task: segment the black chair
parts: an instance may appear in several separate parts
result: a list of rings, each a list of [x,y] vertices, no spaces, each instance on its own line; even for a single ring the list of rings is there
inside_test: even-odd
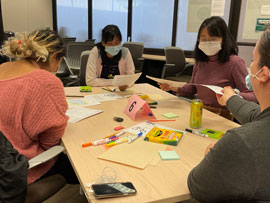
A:
[[[80,86],[84,86],[88,85],[86,83],[85,77],[86,79],[86,68],[88,59],[90,52],[91,51],[83,51],[81,54],[80,70],[79,79]]]
[[[185,57],[183,50],[177,47],[165,47],[164,50],[165,51],[166,63],[163,68],[161,78],[169,80],[187,82],[190,80],[191,76],[192,75],[182,75],[185,70],[190,66],[194,66],[190,64],[186,64]]]
[[[142,71],[142,70],[144,62],[144,58],[142,57],[144,49],[144,44],[139,42],[125,42],[122,46],[128,48],[130,52],[134,63],[135,69],[135,73],[143,72]]]
[[[65,60],[63,60],[70,75],[69,77],[73,80],[69,83],[65,86],[70,86],[79,85],[79,80],[80,66],[81,54],[83,51],[90,50],[93,48],[94,44],[91,42],[72,42],[68,44],[67,52],[67,56],[63,58]]]

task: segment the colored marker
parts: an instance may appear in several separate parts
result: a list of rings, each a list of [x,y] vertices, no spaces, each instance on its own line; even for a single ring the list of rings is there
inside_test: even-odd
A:
[[[141,132],[139,133],[135,136],[129,138],[128,142],[129,144],[133,142],[137,139],[142,136],[143,133]]]
[[[130,137],[125,137],[120,139],[119,139],[112,142],[107,143],[106,146],[109,147],[113,146],[117,144],[122,144],[120,143],[128,142],[129,138]]]
[[[95,146],[104,144],[109,142],[114,141],[120,138],[117,138],[119,137],[114,136],[110,138],[101,139],[93,142],[82,144],[82,147],[86,147],[94,145]]]
[[[198,135],[204,137],[208,137],[208,135],[204,134],[194,130],[190,129],[187,129],[186,127],[185,131],[190,132],[190,133]]]
[[[114,136],[118,137],[126,133],[124,132],[126,131],[123,131],[119,132],[117,134],[117,132],[110,135],[104,138],[104,139],[107,138],[113,138]]]

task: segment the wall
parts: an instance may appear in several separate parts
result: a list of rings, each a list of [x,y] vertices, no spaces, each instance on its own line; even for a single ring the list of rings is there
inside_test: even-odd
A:
[[[52,6],[52,0],[2,0],[2,13],[3,19],[4,31],[23,32],[31,32],[38,29],[43,29],[48,28],[53,29]]]

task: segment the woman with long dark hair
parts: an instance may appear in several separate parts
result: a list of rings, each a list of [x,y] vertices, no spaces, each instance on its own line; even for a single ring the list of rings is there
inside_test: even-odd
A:
[[[189,83],[180,88],[171,86],[167,84],[160,84],[161,89],[166,91],[171,90],[182,96],[192,96],[196,94],[198,98],[202,100],[205,108],[211,111],[227,118],[232,119],[232,117],[227,109],[218,103],[214,92],[206,87],[200,85],[200,84],[221,86],[220,87],[230,86],[239,90],[240,92],[240,96],[247,100],[256,102],[257,101],[253,91],[249,91],[247,87],[246,88],[245,78],[248,73],[245,63],[238,55],[238,48],[236,43],[230,33],[224,20],[219,17],[214,16],[204,20],[199,29],[194,53],[196,62],[193,69],[192,77]]]

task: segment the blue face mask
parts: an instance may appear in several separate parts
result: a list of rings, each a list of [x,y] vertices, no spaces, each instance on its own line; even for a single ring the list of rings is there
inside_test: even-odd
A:
[[[105,46],[105,51],[112,56],[114,56],[118,54],[122,47],[121,46],[121,45],[117,46]]]
[[[263,70],[261,68],[255,75],[251,74],[249,70],[249,74],[246,76],[245,80],[247,89],[251,91],[253,91],[253,89],[251,81],[251,77],[254,77],[259,80],[260,79],[256,76]]]
[[[245,78],[245,80],[246,86],[248,90],[253,91],[253,89],[252,84],[250,79],[251,77],[249,73]]]

